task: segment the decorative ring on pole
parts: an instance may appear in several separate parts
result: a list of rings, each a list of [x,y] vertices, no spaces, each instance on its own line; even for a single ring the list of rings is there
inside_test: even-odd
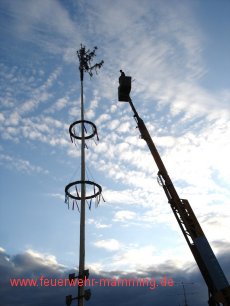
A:
[[[102,192],[102,187],[98,184],[92,181],[86,180],[88,181],[83,181],[79,180],[68,184],[65,188],[65,192],[66,196],[71,198],[74,200],[82,200],[81,195],[79,195],[77,186],[83,184],[83,183],[86,185],[92,185],[94,189],[94,194],[90,195],[86,195],[85,198],[86,199],[90,199],[95,198],[101,194]],[[74,194],[72,190],[71,192],[71,187],[74,187]],[[97,187],[97,191],[96,189]]]
[[[89,135],[84,137],[85,139],[89,139],[95,136],[96,135],[97,135],[97,139],[98,138],[96,125],[92,122],[87,120],[80,120],[73,122],[69,127],[69,133],[72,141],[72,137],[76,139],[81,140],[82,138],[81,136],[77,136],[75,133],[74,127],[78,124],[81,124],[82,122],[91,125],[92,129],[92,133]]]

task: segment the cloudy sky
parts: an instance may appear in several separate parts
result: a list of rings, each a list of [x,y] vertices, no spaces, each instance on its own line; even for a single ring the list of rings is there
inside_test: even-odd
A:
[[[34,0],[0,0],[0,85],[0,111],[1,220],[0,224],[1,286],[4,306],[23,305],[64,305],[65,295],[75,294],[71,288],[10,288],[9,279],[15,277],[67,277],[69,273],[78,268],[79,222],[79,213],[68,209],[64,202],[64,187],[72,181],[80,179],[80,147],[71,143],[68,132],[69,125],[80,118],[80,88],[78,64],[76,53],[82,43],[91,49],[97,45],[97,61],[104,60],[105,64],[98,74],[91,79],[86,75],[84,85],[86,117],[97,125],[100,142],[89,141],[86,155],[87,165],[87,178],[102,185],[105,202],[87,212],[86,247],[86,266],[95,277],[114,276],[172,277],[176,282],[186,282],[188,305],[206,306],[207,289],[176,221],[162,189],[157,182],[157,168],[145,143],[140,137],[129,104],[117,102],[117,88],[120,68],[133,77],[132,99],[140,115],[144,120],[181,197],[188,199],[226,275],[230,280],[230,269],[227,259],[230,249],[230,213],[229,204],[230,171],[229,166],[230,144],[230,110],[229,106],[230,90],[230,36],[230,2],[226,0],[116,0],[59,0],[38,1]],[[160,288],[153,292],[146,288],[92,288],[92,300],[86,303],[90,305],[158,305],[183,305],[182,286],[178,285],[171,288]]]

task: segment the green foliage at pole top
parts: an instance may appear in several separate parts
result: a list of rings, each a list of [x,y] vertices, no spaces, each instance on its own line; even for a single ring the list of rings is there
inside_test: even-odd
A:
[[[81,74],[81,78],[83,81],[83,72],[88,72],[91,77],[93,76],[93,72],[91,71],[95,70],[97,74],[97,69],[100,69],[102,66],[104,62],[103,60],[99,63],[97,63],[93,65],[91,63],[96,54],[97,47],[94,47],[93,51],[87,50],[86,51],[85,45],[84,47],[81,43],[81,47],[80,50],[77,51],[77,55],[79,59],[79,63],[80,63],[79,67]]]

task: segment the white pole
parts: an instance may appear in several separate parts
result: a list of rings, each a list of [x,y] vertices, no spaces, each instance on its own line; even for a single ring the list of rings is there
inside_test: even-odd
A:
[[[81,199],[80,220],[80,240],[79,261],[79,275],[83,277],[84,272],[85,268],[85,198],[86,194],[85,183],[85,142],[84,119],[84,109],[83,88],[83,69],[81,66],[80,70],[81,80],[81,131],[81,179],[82,182],[81,187]],[[84,297],[83,299],[84,291],[84,285],[78,287],[78,306],[83,306],[84,304]]]

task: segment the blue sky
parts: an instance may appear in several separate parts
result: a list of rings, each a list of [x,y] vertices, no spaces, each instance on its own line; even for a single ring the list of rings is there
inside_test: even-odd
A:
[[[86,265],[95,275],[112,274],[116,271],[136,274],[140,272],[172,275],[177,281],[189,280],[198,284],[196,290],[202,295],[195,304],[206,299],[206,289],[192,256],[169,206],[163,191],[156,181],[157,169],[145,143],[141,140],[129,105],[117,102],[117,88],[120,68],[133,77],[132,90],[132,99],[140,115],[144,120],[181,197],[188,199],[207,237],[229,278],[230,272],[226,257],[230,250],[229,225],[229,190],[230,174],[228,165],[230,150],[229,131],[230,39],[228,33],[230,25],[230,2],[226,0],[162,1],[138,0],[116,1],[51,1],[2,1],[0,5],[1,60],[0,65],[1,140],[0,149],[1,183],[1,255],[11,263],[11,274],[16,273],[12,267],[20,265],[16,258],[30,258],[31,272],[37,261],[49,271],[51,265],[58,274],[78,266],[79,216],[77,211],[68,210],[64,202],[64,187],[70,182],[80,178],[80,147],[71,143],[68,132],[69,125],[80,118],[80,84],[76,51],[82,43],[91,49],[98,45],[97,60],[104,60],[105,64],[98,74],[91,79],[86,75],[84,86],[86,117],[97,125],[100,139],[99,143],[89,142],[86,158],[88,178],[102,184],[105,201],[97,208],[87,212],[86,247]],[[182,303],[181,297],[177,296],[174,304]],[[146,305],[153,303],[146,297]]]

